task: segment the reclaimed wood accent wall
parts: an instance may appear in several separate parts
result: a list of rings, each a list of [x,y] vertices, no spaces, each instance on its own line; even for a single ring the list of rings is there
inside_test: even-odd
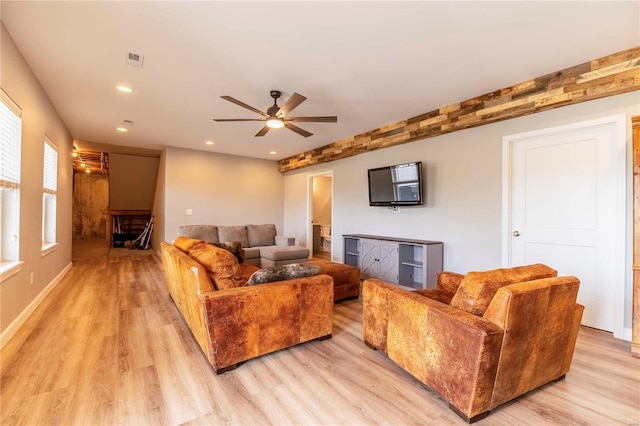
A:
[[[81,172],[74,172],[73,176],[72,239],[107,239],[106,226],[109,195],[109,180],[107,175]]]
[[[343,139],[330,144],[283,159],[278,162],[278,171],[285,172],[304,167],[336,160],[378,149],[385,148],[469,128],[476,127],[564,106],[638,90],[640,89],[640,46],[627,50],[482,95],[465,101],[440,108],[436,110],[361,134]]]

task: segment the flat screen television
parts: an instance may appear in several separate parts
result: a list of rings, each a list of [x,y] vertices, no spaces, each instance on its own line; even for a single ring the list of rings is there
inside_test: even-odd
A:
[[[369,206],[414,206],[423,204],[422,173],[422,162],[414,162],[371,169],[368,170],[369,202]]]

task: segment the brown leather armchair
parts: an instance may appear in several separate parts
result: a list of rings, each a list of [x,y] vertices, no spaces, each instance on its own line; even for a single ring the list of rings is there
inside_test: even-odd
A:
[[[363,283],[363,332],[366,345],[385,353],[388,357],[446,400],[450,408],[470,423],[487,416],[492,409],[547,383],[564,378],[570,367],[584,306],[576,303],[579,281],[576,277],[557,277],[556,271],[544,265],[533,265],[482,272],[471,272],[466,275],[444,272],[439,275],[436,289],[409,291],[379,280],[369,279]]]

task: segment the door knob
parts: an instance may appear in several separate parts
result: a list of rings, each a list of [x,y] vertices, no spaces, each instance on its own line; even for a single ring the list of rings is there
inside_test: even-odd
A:
[[[515,230],[517,231],[514,231],[512,235],[515,237],[519,237],[520,235],[519,231]]]

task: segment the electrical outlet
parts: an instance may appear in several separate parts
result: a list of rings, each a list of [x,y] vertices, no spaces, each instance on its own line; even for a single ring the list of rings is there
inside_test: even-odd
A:
[[[193,214],[193,210],[191,209],[186,209],[186,215],[191,215]]]
[[[30,285],[33,285],[34,281],[34,274],[32,271],[30,274]]]

